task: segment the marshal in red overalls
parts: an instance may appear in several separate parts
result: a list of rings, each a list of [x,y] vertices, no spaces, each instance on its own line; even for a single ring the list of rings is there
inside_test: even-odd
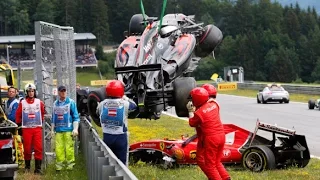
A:
[[[198,138],[197,151],[197,163],[203,172],[205,173],[209,180],[227,180],[231,179],[228,173],[221,162],[222,155],[225,142],[225,135],[223,126],[220,119],[220,109],[218,103],[213,99],[209,99],[209,94],[206,89],[197,87],[192,90],[190,94],[192,98],[192,104],[196,107],[193,109],[189,102],[187,106],[189,113],[189,125],[196,128]]]
[[[32,152],[32,147],[34,148],[35,168],[34,173],[41,173],[42,149],[42,124],[44,117],[45,112],[44,109],[44,103],[39,99],[35,98],[35,86],[32,84],[26,84],[26,91],[27,97],[20,102],[18,108],[16,112],[16,120],[17,124],[22,124],[22,133],[24,149],[25,167],[26,171],[30,171],[30,164]]]

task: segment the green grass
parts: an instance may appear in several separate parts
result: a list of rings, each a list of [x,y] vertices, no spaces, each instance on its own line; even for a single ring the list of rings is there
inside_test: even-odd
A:
[[[137,119],[129,120],[129,128],[130,136],[129,138],[130,144],[136,142],[153,139],[173,138],[177,139],[181,138],[181,135],[187,135],[192,136],[195,132],[195,130],[189,126],[187,121],[180,120],[163,114],[159,120],[151,120]],[[260,173],[255,173],[245,170],[241,167],[231,167],[227,166],[227,169],[233,179],[240,180],[253,180],[261,178],[268,180],[280,179],[283,180],[313,180],[320,178],[320,160],[312,159],[308,165],[308,166],[302,169],[293,167],[288,169],[282,170],[265,171]],[[175,169],[166,170],[158,166],[153,166],[139,161],[137,164],[131,164],[129,167],[131,171],[135,174],[138,179],[145,180],[163,180],[161,179],[172,180],[178,179],[187,180],[198,180],[207,179],[198,166],[186,166]],[[102,135],[101,128],[94,125],[99,134]]]
[[[77,72],[77,83],[80,83],[82,87],[83,86],[91,86],[90,82],[93,80],[100,80],[100,77],[98,73],[82,72]]]
[[[77,79],[77,83],[80,83],[82,87],[83,86],[91,86],[90,84],[91,80],[100,80],[100,77],[96,68],[94,67],[89,67],[87,68],[82,68],[84,69],[78,68],[77,69],[77,74],[76,72]],[[33,70],[24,70],[26,71],[21,71],[21,77],[22,81],[33,81]],[[16,84],[17,87],[17,71],[14,71],[14,75]],[[26,83],[22,82],[22,86],[23,88]]]
[[[64,170],[60,173],[56,173],[54,163],[50,164],[44,171],[44,175],[40,176],[41,175],[35,175],[32,173],[24,173],[23,169],[19,169],[17,180],[86,180],[88,179],[86,169],[86,165],[82,154],[79,154],[76,158],[76,165],[75,165],[73,170],[71,171]],[[32,171],[30,172],[33,172],[33,166],[31,167]]]
[[[235,95],[249,97],[256,97],[258,91],[256,90],[251,90],[237,89],[239,90],[224,91],[220,91],[217,93],[224,94]],[[318,99],[319,97],[319,95],[300,94],[298,94],[290,93],[290,101],[303,102],[307,103],[309,99]]]

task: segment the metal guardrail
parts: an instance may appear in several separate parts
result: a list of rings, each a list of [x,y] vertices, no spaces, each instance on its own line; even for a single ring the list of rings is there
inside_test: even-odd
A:
[[[86,117],[81,117],[80,128],[80,146],[85,158],[88,177],[89,180],[137,180],[136,176],[118,159],[109,147],[105,144],[91,124]]]
[[[282,88],[283,87],[290,93],[305,94],[320,95],[320,86],[299,85],[284,84],[282,84]],[[245,89],[258,90],[256,91],[261,90],[265,87],[266,87],[266,82],[265,84],[261,83],[237,83],[238,89]]]
[[[320,85],[318,86],[303,85],[291,84],[280,84],[290,93],[303,94],[320,95]],[[248,82],[245,82],[241,83],[237,83],[237,88],[240,89],[244,89],[257,90],[257,92],[265,87],[266,87],[267,84],[271,84],[269,83],[260,83]],[[212,84],[217,87],[217,83],[213,82],[209,84]],[[200,86],[204,83],[198,83],[197,86]]]

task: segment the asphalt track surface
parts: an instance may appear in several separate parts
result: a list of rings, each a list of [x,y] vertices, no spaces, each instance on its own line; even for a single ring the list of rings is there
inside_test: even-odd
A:
[[[251,98],[239,96],[228,95],[218,94],[217,101],[219,102],[221,111],[221,116],[223,123],[231,123],[246,129],[250,131],[254,131],[257,119],[264,123],[275,124],[278,126],[296,130],[297,134],[305,135],[306,137],[308,146],[311,154],[318,157],[320,156],[320,113],[319,109],[309,110],[307,103],[291,102],[288,104],[271,103],[269,104],[257,104],[256,98]],[[263,136],[267,138],[272,138],[271,133],[263,132],[258,132],[258,134]],[[166,112],[175,116],[174,108],[173,108],[169,110]],[[186,118],[183,119],[187,120]]]

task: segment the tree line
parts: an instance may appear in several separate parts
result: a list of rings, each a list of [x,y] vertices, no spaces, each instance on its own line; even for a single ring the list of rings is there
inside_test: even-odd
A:
[[[283,7],[279,3],[266,0],[168,0],[166,13],[182,13],[188,15],[195,15],[197,21],[207,24],[212,23],[221,29],[224,35],[224,40],[215,52],[216,60],[211,56],[204,58],[194,74],[197,79],[209,79],[213,73],[223,74],[223,66],[244,66],[245,79],[250,80],[287,82],[297,81],[314,82],[320,81],[320,19],[315,9],[311,7],[302,10],[298,4]],[[0,35],[13,35],[34,34],[34,22],[39,20],[62,25],[73,26],[76,32],[91,32],[97,36],[97,44],[101,45],[113,43],[120,43],[124,39],[123,32],[128,29],[130,19],[132,15],[140,13],[140,0],[0,0],[1,11],[0,16]],[[149,16],[161,17],[162,0],[144,0],[145,13]],[[100,48],[98,57],[108,63],[108,69],[113,68],[113,57],[103,55]]]

